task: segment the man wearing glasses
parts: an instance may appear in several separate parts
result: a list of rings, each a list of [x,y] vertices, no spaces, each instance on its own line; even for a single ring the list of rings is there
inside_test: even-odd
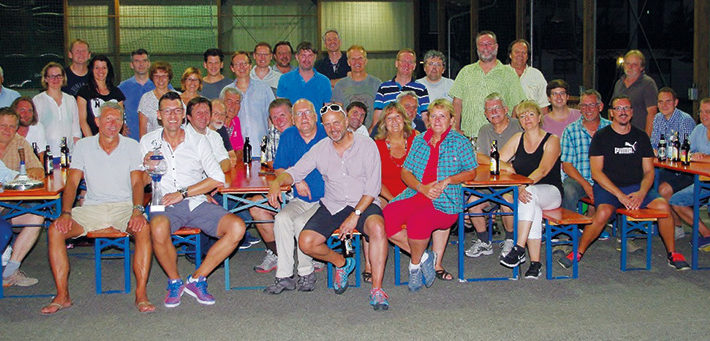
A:
[[[669,213],[667,217],[658,219],[658,229],[667,251],[668,265],[679,270],[686,270],[690,268],[683,255],[675,250],[674,228],[669,205],[652,187],[654,179],[653,152],[648,135],[643,131],[631,125],[633,114],[631,101],[626,95],[612,99],[613,120],[610,125],[597,131],[592,138],[589,150],[589,155],[592,179],[594,180],[593,193],[596,210],[592,224],[585,227],[579,245],[578,260],[580,260],[590,245],[599,235],[611,216],[620,206],[628,209],[649,208]],[[574,255],[572,251],[559,261],[564,268],[571,266]]]
[[[446,68],[445,57],[442,52],[435,50],[430,50],[425,53],[423,60],[424,62],[424,71],[426,76],[417,80],[420,83],[426,86],[429,96],[429,100],[433,101],[440,98],[444,98],[450,101],[452,100],[448,93],[454,82],[452,79],[442,76]]]
[[[384,229],[384,221],[378,197],[381,189],[381,165],[378,149],[372,139],[352,132],[347,129],[347,115],[339,104],[330,104],[320,109],[322,122],[329,139],[323,139],[306,152],[297,163],[278,176],[271,184],[268,196],[271,206],[279,207],[280,186],[300,182],[315,169],[321,173],[325,184],[325,191],[319,207],[314,214],[306,223],[298,239],[299,248],[309,256],[332,263],[336,268],[333,281],[333,286],[336,294],[342,294],[348,288],[348,277],[354,270],[356,261],[351,257],[346,257],[330,249],[325,243],[335,230],[340,229],[340,239],[350,238],[356,228],[370,244],[369,254],[372,265],[372,288],[370,292],[370,303],[375,310],[387,310],[389,305],[387,294],[381,289],[388,248],[388,244]]]
[[[270,86],[275,95],[278,86],[279,80],[282,74],[276,69],[271,68],[270,64],[272,59],[271,46],[265,42],[260,42],[255,46],[252,57],[254,58],[256,64],[251,70],[249,75],[252,79],[264,81]]]

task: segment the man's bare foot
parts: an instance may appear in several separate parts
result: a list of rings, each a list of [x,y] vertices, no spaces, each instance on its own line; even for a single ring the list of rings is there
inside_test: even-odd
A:
[[[72,302],[68,301],[61,303],[53,301],[51,303],[43,307],[40,312],[44,315],[51,315],[63,309],[66,309],[72,306]]]
[[[150,301],[144,300],[146,301],[141,301],[136,303],[136,306],[139,312],[144,313],[150,313],[155,312],[156,308]]]

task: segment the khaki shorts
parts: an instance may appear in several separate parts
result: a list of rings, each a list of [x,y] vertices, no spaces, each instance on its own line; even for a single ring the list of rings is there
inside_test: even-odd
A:
[[[79,237],[84,236],[89,232],[103,229],[108,227],[112,227],[120,231],[125,232],[133,210],[133,206],[132,202],[120,202],[118,203],[108,203],[76,207],[72,209],[72,217],[74,221],[83,227],[84,231]]]

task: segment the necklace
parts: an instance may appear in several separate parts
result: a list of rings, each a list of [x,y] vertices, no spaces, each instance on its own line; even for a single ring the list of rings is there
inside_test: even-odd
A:
[[[399,168],[401,169],[403,165],[407,155],[407,144],[405,139],[404,149],[404,153],[402,157],[397,159],[392,156],[391,149],[391,145],[389,141],[390,140],[385,140],[386,146],[388,150],[388,156],[393,163]],[[399,163],[398,160],[402,160]]]

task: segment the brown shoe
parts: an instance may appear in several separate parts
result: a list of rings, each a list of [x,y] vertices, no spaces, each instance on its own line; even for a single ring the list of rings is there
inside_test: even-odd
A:
[[[26,287],[34,285],[38,283],[38,279],[34,278],[28,277],[25,273],[18,269],[17,271],[7,278],[3,278],[3,287],[9,287],[14,285],[17,286]]]

